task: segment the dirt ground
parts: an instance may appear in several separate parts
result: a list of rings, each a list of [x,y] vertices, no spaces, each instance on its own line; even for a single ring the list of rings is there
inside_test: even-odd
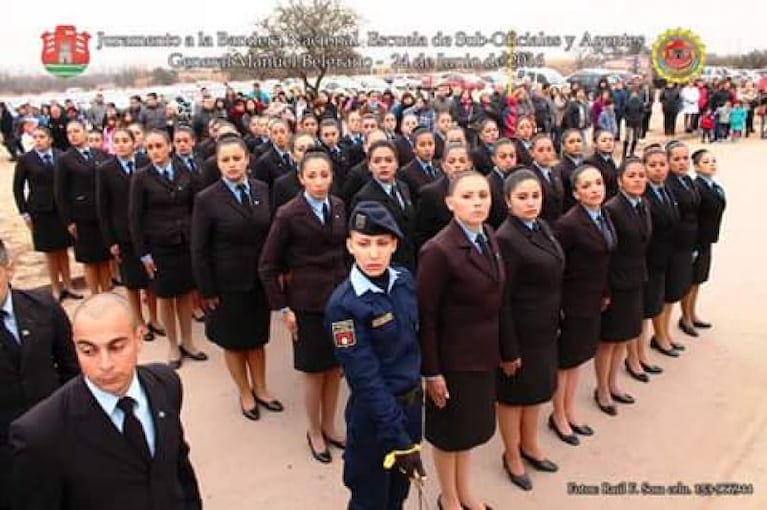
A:
[[[767,408],[764,396],[767,378],[762,362],[767,356],[767,318],[763,313],[767,294],[767,271],[762,254],[767,250],[764,225],[758,214],[767,180],[764,170],[767,141],[750,139],[737,144],[722,143],[709,146],[719,160],[719,179],[727,191],[728,203],[721,240],[714,250],[713,278],[701,290],[701,316],[716,326],[702,331],[700,339],[689,339],[677,331],[675,339],[688,347],[680,358],[673,360],[650,354],[666,371],[645,385],[621,375],[624,388],[638,399],[636,405],[619,407],[619,417],[609,417],[599,412],[591,398],[595,380],[591,363],[583,368],[578,398],[583,420],[597,431],[575,448],[558,441],[545,426],[549,405],[541,413],[540,439],[545,453],[561,467],[556,474],[529,471],[535,490],[526,494],[510,484],[500,465],[501,443],[498,435],[474,454],[475,486],[494,509],[523,508],[533,510],[672,509],[719,510],[767,508]],[[330,466],[312,461],[306,444],[299,374],[293,370],[290,342],[280,322],[273,320],[273,336],[267,348],[271,391],[286,404],[286,412],[276,415],[263,410],[261,420],[253,423],[240,416],[238,400],[219,349],[206,341],[200,324],[195,324],[195,337],[212,358],[207,363],[187,362],[180,371],[185,386],[184,423],[207,509],[345,509],[347,493],[341,482],[342,462],[337,450]],[[11,189],[13,166],[0,157],[0,236],[8,243],[19,268],[13,284],[20,288],[42,285],[46,279],[43,258],[31,250],[31,239],[13,204]],[[568,483],[599,486],[603,483],[635,483],[641,493],[643,483],[664,488],[665,494],[606,495],[577,495],[568,493]],[[727,483],[751,484],[753,495],[696,496],[695,484]],[[167,347],[161,339],[146,345],[141,358],[145,361],[164,361]],[[436,509],[437,484],[427,446],[427,470],[431,475],[425,489],[428,507]],[[668,487],[679,483],[689,487],[691,494],[672,495]],[[411,496],[406,508],[419,509],[417,498]]]

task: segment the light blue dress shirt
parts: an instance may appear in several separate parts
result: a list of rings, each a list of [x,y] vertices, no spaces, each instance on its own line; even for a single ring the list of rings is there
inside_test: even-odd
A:
[[[355,264],[352,268],[350,275],[350,283],[355,293],[358,297],[367,292],[378,293],[384,293],[383,289],[379,288],[370,281]],[[388,270],[390,275],[389,282],[389,286],[386,293],[390,292],[399,274],[399,272],[389,266]]]
[[[20,338],[17,323],[15,317],[10,287],[8,290],[8,294],[1,308],[5,312],[4,323],[7,330],[15,337],[16,341],[20,343]]]
[[[171,181],[174,180],[175,176],[173,166],[171,162],[170,162],[163,168],[161,168],[156,165],[153,165],[155,169],[160,175],[161,177],[165,178],[165,171],[169,171],[170,173],[170,177]]]
[[[155,429],[154,422],[149,404],[148,398],[140,383],[136,373],[134,372],[133,379],[125,395],[132,398],[136,403],[134,407],[134,414],[141,424],[144,431],[151,455],[154,456],[155,452]],[[104,411],[120,433],[123,433],[123,427],[125,415],[122,410],[117,407],[117,403],[121,397],[104,391],[99,388],[86,377],[83,377],[86,385],[100,406]]]
[[[303,196],[318,219],[324,225],[323,205],[327,204],[329,211],[330,207],[329,201],[327,197],[323,200],[318,200],[311,196],[308,192],[304,191]]]
[[[39,157],[44,163],[45,161],[45,157],[46,155],[50,157],[51,164],[55,163],[54,159],[53,158],[53,154],[52,150],[49,149],[48,151],[42,152],[35,150],[35,151]]]
[[[244,184],[247,192],[250,196],[250,187],[247,179],[242,180],[244,181],[238,182],[232,181],[223,177],[222,180],[226,186],[234,196],[237,201],[242,205],[240,194],[237,188],[237,185]]]

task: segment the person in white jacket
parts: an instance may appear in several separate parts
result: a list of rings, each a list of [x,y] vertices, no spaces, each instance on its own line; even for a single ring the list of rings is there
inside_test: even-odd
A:
[[[684,116],[684,128],[686,133],[691,133],[697,130],[697,116],[699,113],[699,106],[698,102],[700,97],[699,89],[692,83],[689,83],[681,90],[682,108],[681,112]]]

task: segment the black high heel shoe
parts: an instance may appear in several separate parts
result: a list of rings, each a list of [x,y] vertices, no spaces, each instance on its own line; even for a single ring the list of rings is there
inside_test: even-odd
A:
[[[575,446],[579,445],[580,441],[578,437],[574,434],[570,434],[568,435],[561,432],[556,425],[552,415],[550,415],[548,419],[548,425],[551,430],[554,431],[558,438],[562,441],[568,444]]]
[[[208,360],[207,354],[201,351],[193,353],[182,346],[179,346],[180,354],[181,352],[182,357],[186,357],[196,361],[204,361]]]
[[[523,490],[528,491],[532,490],[532,483],[526,472],[520,475],[515,475],[510,469],[506,460],[505,455],[502,455],[502,465],[504,470],[507,474],[513,484],[517,486]]]
[[[594,399],[600,410],[606,414],[613,416],[617,416],[618,412],[616,406],[612,404],[610,405],[605,405],[600,402],[598,395],[598,391],[596,389],[594,392]]]
[[[314,449],[309,433],[307,432],[306,436],[307,440],[311,453],[315,460],[322,463],[327,464],[332,462],[332,457],[329,451],[326,446],[325,450],[318,452]]]
[[[554,472],[558,471],[558,466],[554,463],[548,459],[537,459],[531,456],[525,452],[520,447],[520,454],[524,460],[528,462],[533,468],[539,471],[548,472]]]
[[[678,323],[678,325],[679,329],[689,336],[694,337],[699,337],[699,335],[697,331],[693,327],[686,324],[680,319]]]
[[[640,364],[645,372],[651,374],[659,374],[663,372],[662,368],[656,365],[652,364],[648,364],[640,361]]]
[[[641,382],[648,383],[650,379],[646,373],[641,372],[634,372],[631,368],[628,360],[624,360],[625,369],[632,378]]]
[[[650,347],[663,354],[669,357],[679,358],[680,354],[672,347],[671,349],[666,349],[660,345],[654,337],[650,340]]]

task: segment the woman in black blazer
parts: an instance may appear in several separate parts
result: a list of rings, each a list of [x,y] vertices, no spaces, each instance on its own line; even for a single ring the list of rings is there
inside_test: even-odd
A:
[[[718,242],[722,218],[726,205],[725,192],[721,185],[713,180],[717,170],[717,164],[715,156],[707,150],[699,150],[691,154],[696,173],[695,186],[700,197],[700,206],[698,212],[698,235],[696,245],[697,256],[694,262],[692,284],[689,291],[682,301],[682,322],[688,329],[697,328],[710,328],[711,324],[700,319],[696,312],[697,299],[700,285],[708,281],[710,271],[712,255],[712,244]]]
[[[127,128],[117,128],[113,134],[113,147],[116,154],[98,167],[96,178],[96,199],[103,238],[117,264],[122,283],[126,288],[127,297],[136,320],[147,327],[144,337],[147,341],[154,340],[154,334],[164,335],[165,333],[158,325],[156,296],[149,290],[149,280],[144,267],[136,252],[130,236],[129,207],[130,184],[138,169],[144,167],[149,163],[146,158],[136,155],[134,149],[135,140],[133,135]],[[141,297],[142,289],[145,295],[150,317],[149,323],[145,322],[142,311]]]
[[[529,150],[532,148],[532,140],[535,130],[533,120],[529,117],[521,116],[516,121],[514,136],[512,139],[515,145],[518,164],[527,167],[531,167],[533,160]]]
[[[88,147],[85,129],[81,122],[74,120],[67,123],[67,134],[71,147],[58,158],[54,178],[56,204],[62,219],[74,241],[75,259],[84,265],[85,280],[91,294],[107,291],[111,289],[110,254],[105,244],[99,227],[96,203],[96,165],[107,158],[106,154]]]
[[[68,247],[72,245],[71,237],[58,212],[54,196],[54,176],[56,163],[62,154],[59,150],[52,148],[52,138],[48,128],[38,127],[33,130],[34,149],[19,157],[14,171],[13,191],[17,208],[31,231],[34,250],[45,254],[46,262],[53,295],[55,299],[62,300],[67,297],[78,299],[82,297],[72,291],[68,251]]]
[[[511,174],[506,181],[505,194],[508,207],[507,218],[498,231],[498,242],[507,277],[500,319],[501,335],[509,340],[501,344],[510,351],[501,353],[502,359],[516,361],[508,370],[497,369],[498,423],[505,448],[502,464],[513,484],[530,491],[532,485],[523,467],[522,458],[545,459],[537,440],[538,418],[541,404],[550,400],[555,390],[557,378],[557,335],[565,257],[561,248],[547,222],[540,218],[543,201],[543,191],[538,177],[530,170],[520,169]],[[554,428],[553,417],[549,417],[549,426]]]
[[[562,151],[560,161],[555,167],[558,171],[562,179],[564,191],[563,194],[563,213],[566,213],[576,202],[572,192],[572,188],[570,178],[574,170],[583,163],[584,142],[581,130],[573,128],[564,131],[562,138]]]
[[[606,199],[610,199],[618,193],[617,170],[617,166],[613,158],[613,153],[615,145],[615,139],[612,133],[603,129],[596,129],[593,136],[594,146],[594,152],[591,157],[586,159],[585,163],[589,164],[599,169],[602,174],[606,190]]]
[[[450,183],[446,204],[454,214],[453,220],[421,248],[417,277],[418,298],[420,318],[419,338],[422,352],[422,373],[426,379],[428,395],[425,406],[425,437],[433,445],[434,461],[441,490],[438,507],[450,509],[466,507],[476,509],[487,508],[474,494],[470,477],[471,449],[492,439],[495,429],[495,370],[501,363],[501,341],[499,321],[505,272],[492,228],[484,225],[489,213],[491,201],[489,185],[485,177],[475,171],[458,174]],[[505,360],[504,366],[508,372],[514,360]]]
[[[625,357],[625,342],[636,340],[642,332],[643,314],[643,289],[647,279],[647,273],[645,256],[652,226],[649,209],[643,197],[647,184],[646,173],[641,159],[631,157],[624,160],[618,170],[619,193],[607,201],[604,207],[609,213],[617,234],[618,242],[615,251],[611,254],[608,275],[610,303],[601,318],[600,338],[594,364],[596,374],[597,390],[609,413],[618,412],[612,401],[629,404],[634,403],[634,398],[619,389],[617,376],[618,370]]]
[[[490,214],[487,222],[495,229],[499,228],[504,222],[508,216],[508,206],[506,201],[505,188],[505,182],[512,171],[517,168],[516,151],[514,144],[509,138],[501,138],[493,144],[492,155],[493,169],[487,177],[491,190],[492,202]]]
[[[600,315],[610,302],[607,292],[607,278],[610,255],[617,243],[617,235],[608,214],[601,206],[605,197],[605,187],[601,172],[593,166],[583,165],[574,171],[571,177],[573,189],[578,204],[559,219],[555,226],[557,237],[566,255],[566,264],[563,282],[562,301],[562,319],[560,327],[558,384],[554,399],[554,419],[562,436],[571,436],[573,431],[586,435],[594,434],[592,429],[580,422],[576,415],[575,400],[580,365],[592,358],[595,354],[599,335]]]
[[[665,151],[658,145],[651,145],[644,149],[643,162],[648,181],[644,195],[644,201],[649,210],[652,223],[651,234],[646,251],[647,280],[644,286],[642,299],[645,322],[642,335],[636,340],[627,342],[627,352],[626,369],[629,375],[642,382],[649,382],[648,373],[657,374],[662,372],[661,368],[650,363],[647,350],[648,343],[656,348],[661,344],[669,346],[661,352],[679,356],[671,346],[662,325],[662,318],[666,288],[666,283],[671,257],[674,233],[679,219],[676,201],[671,193],[665,185],[668,174],[668,159]],[[651,340],[646,337],[651,322],[654,335]]]
[[[664,307],[663,326],[670,338],[671,305],[682,300],[681,309],[689,308],[689,299],[688,292],[692,286],[693,272],[693,265],[698,255],[696,248],[698,236],[698,217],[701,198],[693,180],[688,174],[690,167],[690,150],[683,142],[671,141],[666,146],[669,162],[670,173],[666,184],[676,199],[678,205],[679,219],[674,235],[674,241],[665,297],[666,307]],[[687,335],[697,338],[698,334],[695,329],[680,318],[677,326]],[[683,345],[672,341],[671,346],[679,352],[685,349]]]
[[[150,281],[150,287],[158,299],[160,318],[169,340],[168,364],[175,369],[180,368],[183,356],[198,361],[205,361],[208,357],[195,346],[191,329],[194,282],[191,263],[190,244],[190,225],[197,182],[184,164],[171,160],[171,143],[166,130],[152,130],[146,134],[146,146],[151,163],[136,173],[131,182],[129,205],[129,217],[131,238],[137,255],[141,259]],[[181,339],[179,344],[176,327],[177,320]]]
[[[537,134],[532,138],[531,153],[533,164],[529,167],[541,182],[543,193],[543,204],[540,217],[553,224],[563,213],[564,187],[561,176],[557,168],[553,166],[556,159],[553,142],[547,134]]]
[[[323,149],[314,149],[305,154],[298,171],[305,191],[277,210],[258,263],[258,270],[272,310],[278,311],[293,340],[294,368],[302,373],[303,401],[307,424],[307,442],[313,457],[319,462],[328,463],[332,460],[327,444],[343,447],[345,439],[336,431],[335,420],[341,374],[334,354],[333,341],[323,322],[326,304],[333,291],[348,275],[346,247],[347,229],[346,210],[342,200],[330,194],[333,177],[331,160]]]
[[[499,139],[499,130],[496,121],[489,118],[485,118],[478,124],[478,140],[477,147],[471,153],[474,169],[484,175],[489,175],[492,170],[494,165],[492,160],[493,148],[493,144]]]
[[[221,180],[196,196],[192,222],[191,250],[195,279],[206,310],[206,336],[223,349],[227,367],[239,393],[239,404],[243,415],[250,420],[260,419],[259,404],[271,411],[283,411],[283,406],[268,390],[266,384],[266,356],[264,348],[269,339],[270,325],[270,308],[257,272],[258,260],[268,232],[271,220],[268,185],[247,176],[249,154],[244,141],[236,136],[219,140],[217,147],[217,163],[222,175]]]

